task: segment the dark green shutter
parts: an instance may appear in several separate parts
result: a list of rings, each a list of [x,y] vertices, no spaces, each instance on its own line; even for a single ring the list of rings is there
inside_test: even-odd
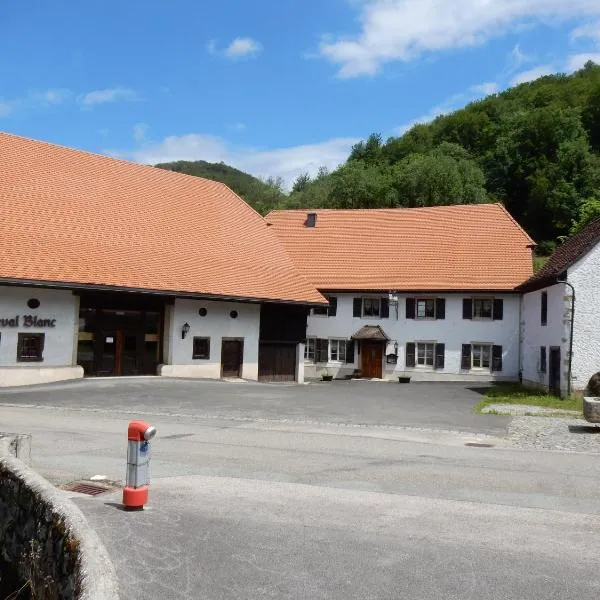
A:
[[[547,323],[547,317],[548,297],[547,292],[543,291],[541,295],[541,325],[546,327]]]
[[[358,297],[360,298],[354,298],[353,301],[353,317],[361,317],[362,315],[362,298]]]
[[[436,319],[445,319],[445,298],[437,298],[435,302],[436,302]]]
[[[415,319],[415,299],[413,298],[406,298],[406,318],[409,319]]]
[[[410,342],[406,344],[406,358],[405,362],[407,367],[415,367],[416,363],[415,354],[415,343]]]
[[[346,363],[354,363],[354,340],[347,340],[346,343]]]
[[[435,344],[435,358],[434,369],[444,369],[445,361],[445,344]]]
[[[315,362],[321,363],[328,362],[328,357],[329,343],[327,339],[317,339],[315,343]]]
[[[328,316],[332,317],[336,316],[337,312],[337,297],[329,297],[329,303]]]
[[[462,344],[461,361],[461,370],[471,370],[471,344]]]
[[[492,348],[492,371],[502,371],[502,346],[494,345]]]
[[[464,298],[463,301],[463,319],[472,319],[472,299],[468,298]]]
[[[503,300],[501,299],[494,299],[493,304],[493,320],[503,320]]]
[[[389,299],[386,297],[382,297],[381,300],[381,318],[389,318]]]

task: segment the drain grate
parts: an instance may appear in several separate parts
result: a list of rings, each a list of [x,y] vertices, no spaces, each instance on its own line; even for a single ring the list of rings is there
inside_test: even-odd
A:
[[[493,447],[493,444],[481,442],[469,442],[465,443],[465,446],[472,447],[489,448]]]
[[[60,486],[62,490],[80,493],[92,496],[95,496],[118,489],[120,486],[114,483],[102,482],[104,483],[91,483],[87,481],[74,481]]]

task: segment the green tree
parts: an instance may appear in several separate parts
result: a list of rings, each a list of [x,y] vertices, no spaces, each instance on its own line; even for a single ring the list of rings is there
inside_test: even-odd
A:
[[[570,230],[570,234],[573,235],[577,233],[587,225],[593,221],[600,218],[600,199],[594,198],[589,198],[582,203],[579,210],[578,219],[573,222]]]
[[[388,167],[365,164],[363,161],[356,160],[348,162],[337,170],[331,176],[331,186],[328,199],[328,205],[333,208],[374,208],[391,207],[397,205],[397,195],[392,183],[391,171]]]

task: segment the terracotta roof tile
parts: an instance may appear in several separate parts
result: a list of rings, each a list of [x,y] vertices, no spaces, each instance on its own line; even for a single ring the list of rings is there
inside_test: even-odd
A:
[[[521,285],[519,286],[519,290],[524,291],[533,291],[552,284],[564,274],[570,266],[600,242],[600,219],[596,219],[576,234],[559,246],[540,270]]]
[[[511,290],[532,273],[531,239],[500,204],[485,204],[403,209],[339,210],[332,209],[273,211],[266,218],[306,277],[320,290],[405,290],[409,291],[446,290]],[[304,225],[309,211],[317,214],[315,228]]]
[[[324,299],[297,269],[263,218],[228,188],[220,183],[10,135],[0,132],[0,278],[83,284],[240,298],[275,300],[305,303],[321,303]]]

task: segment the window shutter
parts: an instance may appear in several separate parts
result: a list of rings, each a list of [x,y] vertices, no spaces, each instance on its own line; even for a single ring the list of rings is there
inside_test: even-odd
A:
[[[464,298],[463,301],[463,319],[472,319],[472,299],[468,298]]]
[[[353,317],[361,317],[362,315],[362,298],[358,297],[360,298],[354,298],[353,301]]]
[[[434,369],[444,369],[445,359],[445,344],[435,344],[435,358]]]
[[[354,363],[354,340],[347,340],[346,343],[346,363]]]
[[[335,317],[337,313],[337,297],[329,297],[329,303],[328,316],[333,317]]]
[[[406,298],[406,318],[409,319],[415,319],[415,298]]]
[[[386,297],[382,297],[381,300],[381,318],[389,318],[389,299]]]
[[[321,363],[328,362],[328,357],[329,343],[327,339],[317,339],[315,343],[315,362]]]
[[[461,370],[471,370],[471,344],[462,344],[461,361]]]
[[[445,319],[445,298],[437,298],[436,301],[436,319]]]
[[[501,299],[494,299],[493,304],[493,320],[502,320],[503,318],[503,300]]]
[[[415,357],[415,343],[410,342],[406,344],[406,358],[405,362],[407,367],[415,367],[416,362]]]
[[[548,297],[547,292],[543,291],[541,295],[541,325],[546,327],[547,323],[547,313]]]
[[[502,346],[494,345],[492,348],[492,371],[502,371]]]

